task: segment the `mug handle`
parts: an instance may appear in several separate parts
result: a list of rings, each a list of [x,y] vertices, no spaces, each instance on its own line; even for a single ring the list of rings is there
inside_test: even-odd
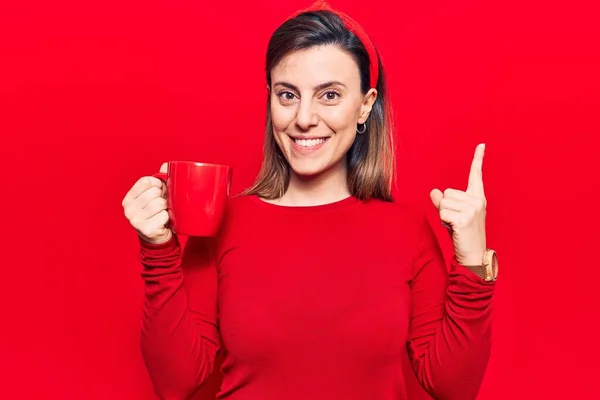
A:
[[[160,173],[153,174],[152,176],[161,180],[165,182],[167,181],[168,174],[166,173],[158,172]]]

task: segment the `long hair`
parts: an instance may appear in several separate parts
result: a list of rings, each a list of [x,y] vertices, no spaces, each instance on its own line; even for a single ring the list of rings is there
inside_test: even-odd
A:
[[[379,77],[376,87],[378,94],[367,121],[366,132],[357,135],[346,156],[347,168],[347,185],[351,194],[361,200],[379,199],[392,202],[391,188],[395,175],[395,162],[391,107],[387,97],[384,68],[379,58]],[[364,46],[354,33],[348,30],[338,15],[325,9],[303,13],[284,22],[273,34],[268,45],[266,57],[266,68],[267,84],[271,86],[270,72],[282,59],[293,52],[318,46],[329,45],[337,46],[351,55],[359,67],[362,93],[366,95],[370,88],[369,57]],[[276,199],[282,197],[290,182],[290,167],[275,140],[273,131],[270,107],[271,96],[268,94],[266,124],[262,166],[252,187],[246,190],[243,194],[254,195],[267,199]]]

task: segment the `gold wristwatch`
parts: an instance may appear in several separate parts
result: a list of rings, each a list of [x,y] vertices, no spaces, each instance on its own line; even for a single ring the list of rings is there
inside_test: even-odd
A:
[[[498,259],[497,255],[495,251],[491,249],[486,249],[483,256],[482,264],[473,266],[465,266],[472,271],[481,278],[487,282],[494,281],[497,279],[498,273]]]

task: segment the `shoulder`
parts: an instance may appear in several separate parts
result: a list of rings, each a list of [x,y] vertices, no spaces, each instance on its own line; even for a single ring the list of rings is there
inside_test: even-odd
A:
[[[256,201],[256,196],[250,195],[246,195],[240,194],[242,195],[234,195],[230,197],[228,202],[228,206],[230,210],[239,210],[254,206]]]
[[[234,195],[229,197],[226,211],[217,236],[218,250],[218,254],[222,254],[226,249],[230,247],[233,239],[241,234],[243,235],[248,231],[260,227],[259,221],[260,215],[252,208],[256,208],[256,204],[252,196],[242,195]]]
[[[397,200],[390,202],[379,200],[372,200],[364,203],[364,208],[370,216],[378,219],[382,219],[398,226],[398,227],[421,228],[428,222],[425,210],[422,206],[415,203],[399,200]]]
[[[238,228],[241,226],[256,224],[262,218],[264,218],[264,213],[260,205],[260,199],[252,195],[234,195],[229,198],[228,201],[226,213],[223,224],[223,229],[226,231],[230,230],[234,226]]]
[[[250,215],[254,212],[251,210],[256,208],[256,201],[255,196],[247,195],[233,195],[228,200],[226,215],[226,220],[237,220],[245,215]]]
[[[432,248],[437,252],[439,248],[438,237],[436,233],[437,230],[431,222],[436,218],[433,206],[430,204],[420,204],[403,201],[387,202],[380,201],[373,204],[366,204],[374,210],[371,216],[372,222],[378,226],[377,232],[384,233],[384,236],[390,236],[394,245],[403,250],[407,250],[413,257],[417,257],[424,251],[431,251]],[[426,206],[432,207],[429,210]]]

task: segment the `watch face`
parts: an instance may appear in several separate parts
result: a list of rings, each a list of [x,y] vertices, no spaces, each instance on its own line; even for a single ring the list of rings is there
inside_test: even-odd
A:
[[[486,281],[492,281],[497,279],[498,271],[498,263],[497,256],[494,250],[488,249],[487,248],[485,256],[485,260],[484,260],[486,268]]]
[[[491,265],[492,267],[492,275],[494,279],[496,279],[498,275],[498,258],[496,252],[494,251],[493,253]]]

